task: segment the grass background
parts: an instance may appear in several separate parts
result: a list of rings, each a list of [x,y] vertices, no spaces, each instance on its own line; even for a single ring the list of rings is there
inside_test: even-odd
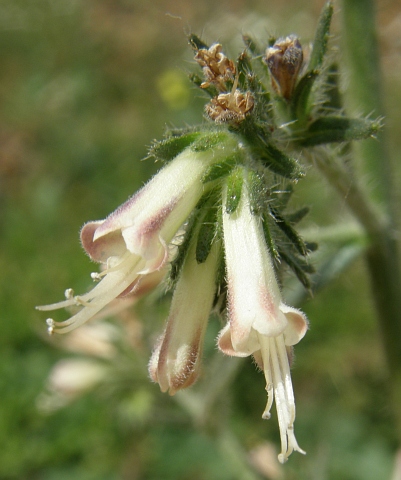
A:
[[[235,56],[241,50],[241,33],[252,33],[263,42],[271,35],[297,33],[305,44],[312,39],[322,1],[230,1],[58,0],[2,0],[0,4],[0,449],[0,480],[26,480],[240,479],[234,460],[220,444],[217,432],[196,426],[188,413],[175,400],[161,393],[146,378],[147,351],[126,353],[122,362],[118,386],[99,388],[51,415],[38,410],[38,401],[54,362],[68,355],[47,340],[43,316],[33,306],[60,300],[65,288],[73,286],[77,292],[86,290],[92,266],[79,245],[78,230],[87,220],[103,218],[145,182],[158,168],[151,160],[142,161],[152,140],[161,138],[166,126],[180,126],[202,122],[203,100],[185,76],[195,69],[185,35],[191,31],[203,36],[207,42],[224,41],[227,53]],[[297,403],[296,437],[308,456],[294,455],[283,469],[259,478],[370,480],[390,477],[396,445],[386,386],[386,369],[363,261],[357,259],[315,298],[302,305],[311,320],[311,330],[298,347],[293,377]],[[275,419],[265,423],[259,418],[265,403],[264,380],[247,358],[219,404],[245,455],[267,440],[278,446],[278,428]],[[399,157],[401,113],[401,12],[395,0],[378,1],[378,34],[381,47],[387,114],[385,122],[394,161]],[[296,191],[294,203],[312,205],[312,213],[304,226],[341,224],[348,219],[343,202],[331,193],[312,170]],[[145,303],[140,308],[148,338],[160,329],[166,304],[151,307]],[[341,44],[340,29],[341,11],[336,7],[333,48]],[[212,323],[208,349],[213,351],[213,336],[219,325]],[[365,178],[373,190],[375,178]],[[344,70],[344,90],[348,81]]]

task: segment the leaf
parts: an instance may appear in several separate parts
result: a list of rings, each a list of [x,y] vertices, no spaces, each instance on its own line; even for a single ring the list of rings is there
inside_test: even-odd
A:
[[[235,167],[239,160],[239,156],[234,154],[227,158],[223,161],[212,165],[208,167],[203,175],[202,180],[203,183],[207,183],[216,180],[225,176],[229,175],[233,168]]]
[[[191,149],[195,152],[203,152],[212,149],[220,144],[224,144],[227,139],[227,133],[223,131],[218,131],[216,132],[212,132],[204,134],[197,139],[196,141],[191,144]]]
[[[281,258],[293,271],[299,280],[306,289],[310,289],[311,283],[308,274],[313,273],[314,271],[313,266],[309,265],[305,260],[294,255],[287,250],[279,246],[279,254]]]
[[[298,223],[309,213],[310,209],[309,207],[304,207],[291,214],[285,214],[285,219],[291,224],[296,224]]]
[[[268,247],[269,251],[275,261],[279,262],[280,258],[280,256],[273,238],[272,237],[269,226],[269,220],[267,216],[263,215],[262,219],[262,223],[263,231],[266,243]]]
[[[245,90],[247,87],[247,83],[248,77],[252,72],[252,67],[250,61],[250,59],[246,52],[242,52],[239,56],[237,62],[237,69],[239,76],[238,83],[241,90]]]
[[[166,162],[171,160],[174,158],[199,138],[201,132],[190,132],[186,133],[183,133],[177,136],[173,135],[159,142],[155,142],[152,146],[149,152],[149,155],[154,157],[158,160]]]
[[[244,34],[242,37],[245,45],[253,55],[257,56],[262,54],[262,49],[249,34]]]
[[[298,252],[304,257],[307,253],[307,249],[305,244],[303,240],[296,230],[292,227],[288,221],[277,211],[274,208],[270,207],[270,211],[272,215],[275,220],[276,224],[287,237],[291,242]]]
[[[251,213],[259,215],[265,210],[265,206],[268,195],[268,191],[261,175],[253,170],[249,170],[248,177],[247,185],[249,190],[250,203]]]
[[[193,73],[189,75],[190,82],[191,81],[204,92],[205,92],[212,98],[218,94],[218,92],[216,88],[211,84],[207,87],[202,87],[200,86],[204,83],[204,79],[203,79],[198,75],[194,73]]]
[[[190,34],[188,37],[188,39],[189,43],[194,50],[205,49],[209,49],[209,46],[202,41],[198,36],[194,34]]]
[[[322,66],[325,54],[326,54],[330,28],[333,11],[333,2],[329,1],[324,6],[319,18],[318,25],[316,31],[309,63],[308,70],[313,70],[318,69]]]
[[[272,144],[270,143],[265,143],[263,149],[260,148],[254,151],[259,157],[263,164],[275,173],[290,179],[298,179],[304,176],[304,174],[296,160],[288,156]]]
[[[315,81],[319,74],[318,70],[311,70],[306,73],[299,81],[294,91],[291,101],[291,108],[294,119],[298,120],[297,127],[299,124],[300,128],[308,119],[310,109],[309,108],[309,99],[311,91]]]
[[[214,205],[210,208],[209,208],[203,219],[199,230],[196,248],[196,259],[199,264],[204,263],[206,261],[211,249],[216,236],[217,216],[217,209]]]
[[[312,146],[329,143],[340,142],[363,139],[370,137],[379,131],[381,127],[379,121],[373,121],[365,119],[351,118],[336,116],[327,116],[316,119],[303,134],[298,143],[304,146]]]
[[[230,175],[227,180],[227,188],[226,209],[226,213],[230,214],[234,213],[237,208],[241,198],[243,182],[243,170],[241,167],[237,167]]]

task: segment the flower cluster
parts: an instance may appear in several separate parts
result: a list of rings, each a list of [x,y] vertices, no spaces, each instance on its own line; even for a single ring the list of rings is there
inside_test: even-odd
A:
[[[281,438],[280,462],[284,462],[294,450],[303,453],[294,436],[295,404],[290,372],[293,346],[302,339],[308,328],[306,315],[283,302],[280,289],[283,267],[289,267],[306,288],[310,288],[309,274],[313,271],[307,257],[317,246],[303,241],[295,226],[308,213],[306,207],[289,214],[285,211],[294,185],[304,174],[294,153],[305,147],[370,136],[378,126],[367,120],[345,118],[340,110],[330,103],[330,93],[323,80],[317,84],[324,92],[318,92],[314,82],[322,73],[333,6],[330,1],[324,8],[312,51],[306,65],[300,41],[294,35],[274,41],[262,52],[250,37],[244,37],[247,47],[235,63],[225,55],[220,44],[208,46],[193,34],[189,40],[205,78],[192,75],[193,82],[212,97],[204,110],[212,124],[182,131],[172,131],[163,141],[154,144],[150,153],[165,166],[137,193],[104,220],[86,223],[81,231],[81,242],[89,257],[102,265],[100,273],[91,274],[96,286],[84,295],[75,295],[71,289],[66,290],[66,300],[37,308],[46,311],[75,306],[76,313],[63,322],[47,319],[49,333],[67,333],[91,319],[102,315],[118,299],[138,295],[159,283],[168,268],[165,285],[174,290],[169,316],[149,362],[149,374],[162,390],[172,394],[193,384],[199,376],[203,343],[209,317],[213,309],[226,321],[216,340],[219,350],[226,355],[242,357],[253,356],[266,378],[267,402],[262,418],[269,418],[272,404],[275,399]],[[265,76],[269,71],[270,90]]]
[[[261,216],[253,212],[250,191],[256,187],[252,183],[253,173],[244,165],[250,152],[229,133],[208,132],[199,136],[169,163],[142,189],[103,221],[89,222],[81,230],[82,245],[90,257],[104,266],[102,271],[91,276],[98,283],[90,292],[78,296],[67,290],[67,300],[38,308],[42,310],[52,310],[76,305],[80,310],[63,323],[48,319],[49,332],[64,333],[71,331],[96,315],[117,298],[137,295],[139,290],[151,287],[160,279],[159,272],[171,258],[170,250],[176,236],[184,228],[184,238],[172,260],[170,277],[175,285],[171,308],[164,332],[158,341],[149,364],[150,377],[171,394],[192,384],[199,374],[203,341],[209,317],[219,295],[223,297],[221,312],[226,311],[227,322],[218,339],[218,347],[224,354],[243,357],[252,355],[265,374],[269,401],[262,417],[267,418],[275,394],[282,441],[280,460],[284,461],[293,450],[302,451],[298,446],[293,433],[295,410],[289,367],[290,348],[302,338],[307,328],[307,321],[303,313],[286,305],[282,301],[270,253],[267,245]],[[226,266],[226,276],[221,279],[218,274],[223,259]],[[231,167],[230,174],[214,177],[217,172]]]

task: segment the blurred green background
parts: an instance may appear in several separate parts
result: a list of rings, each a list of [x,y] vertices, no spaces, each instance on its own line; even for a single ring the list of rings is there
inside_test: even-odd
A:
[[[120,363],[114,363],[114,378],[55,412],[45,412],[40,401],[53,364],[71,355],[57,347],[57,342],[47,338],[43,314],[34,310],[35,305],[61,300],[66,287],[85,292],[93,266],[80,247],[78,233],[85,221],[103,218],[143,184],[158,169],[151,159],[142,161],[152,140],[161,138],[166,128],[202,123],[203,96],[187,81],[187,73],[196,70],[185,34],[195,32],[209,42],[224,41],[226,52],[234,57],[241,50],[241,33],[250,33],[266,43],[269,35],[298,34],[305,45],[311,40],[323,1],[268,1],[126,0],[1,0],[0,5],[0,368],[0,480],[20,480],[231,479],[244,478],[237,468],[235,456],[214,427],[196,424],[182,400],[169,397],[148,381],[146,365],[153,339],[160,330],[169,304],[144,301],[138,307],[143,326],[141,347],[136,351],[123,344]],[[396,446],[386,385],[386,369],[363,260],[355,259],[344,273],[302,306],[310,318],[310,331],[297,348],[293,377],[297,406],[296,436],[301,446],[308,452],[306,458],[295,453],[285,466],[260,467],[254,478],[371,480],[390,478]],[[261,421],[265,401],[264,378],[246,358],[217,403],[234,436],[226,440],[254,462],[268,459],[270,450],[280,446],[276,419]],[[401,148],[401,13],[397,0],[378,1],[378,31],[385,85],[386,127],[394,160]],[[303,227],[328,226],[349,221],[344,205],[312,170],[296,191],[294,203],[312,206],[312,212]],[[213,318],[205,363],[214,355],[214,335],[220,325]],[[341,45],[339,8],[337,4],[333,48]],[[201,389],[209,380],[206,375],[195,388]]]

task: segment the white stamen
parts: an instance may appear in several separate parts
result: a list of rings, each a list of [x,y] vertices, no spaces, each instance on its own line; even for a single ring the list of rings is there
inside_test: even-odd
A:
[[[305,455],[305,453],[299,446],[296,440],[294,432],[293,425],[295,418],[295,404],[289,366],[288,357],[283,336],[281,335],[272,339],[271,345],[271,359],[275,394],[276,406],[279,423],[282,450],[278,457],[280,463],[285,463],[290,455],[294,450]]]
[[[101,282],[85,295],[72,297],[72,299],[49,306],[39,307],[42,310],[48,310],[56,308],[61,308],[59,304],[77,305],[82,307],[80,311],[67,320],[60,322],[53,321],[49,327],[56,333],[64,334],[74,329],[83,324],[91,318],[133,283],[138,276],[138,269],[143,268],[143,261],[138,257],[131,257],[131,261],[127,261],[120,269],[103,278]]]
[[[262,415],[262,419],[270,419],[271,415],[270,411],[273,403],[274,397],[274,390],[272,381],[271,376],[270,353],[270,338],[259,334],[258,336],[261,347],[261,351],[263,363],[263,368],[266,381],[267,403],[264,411]]]

